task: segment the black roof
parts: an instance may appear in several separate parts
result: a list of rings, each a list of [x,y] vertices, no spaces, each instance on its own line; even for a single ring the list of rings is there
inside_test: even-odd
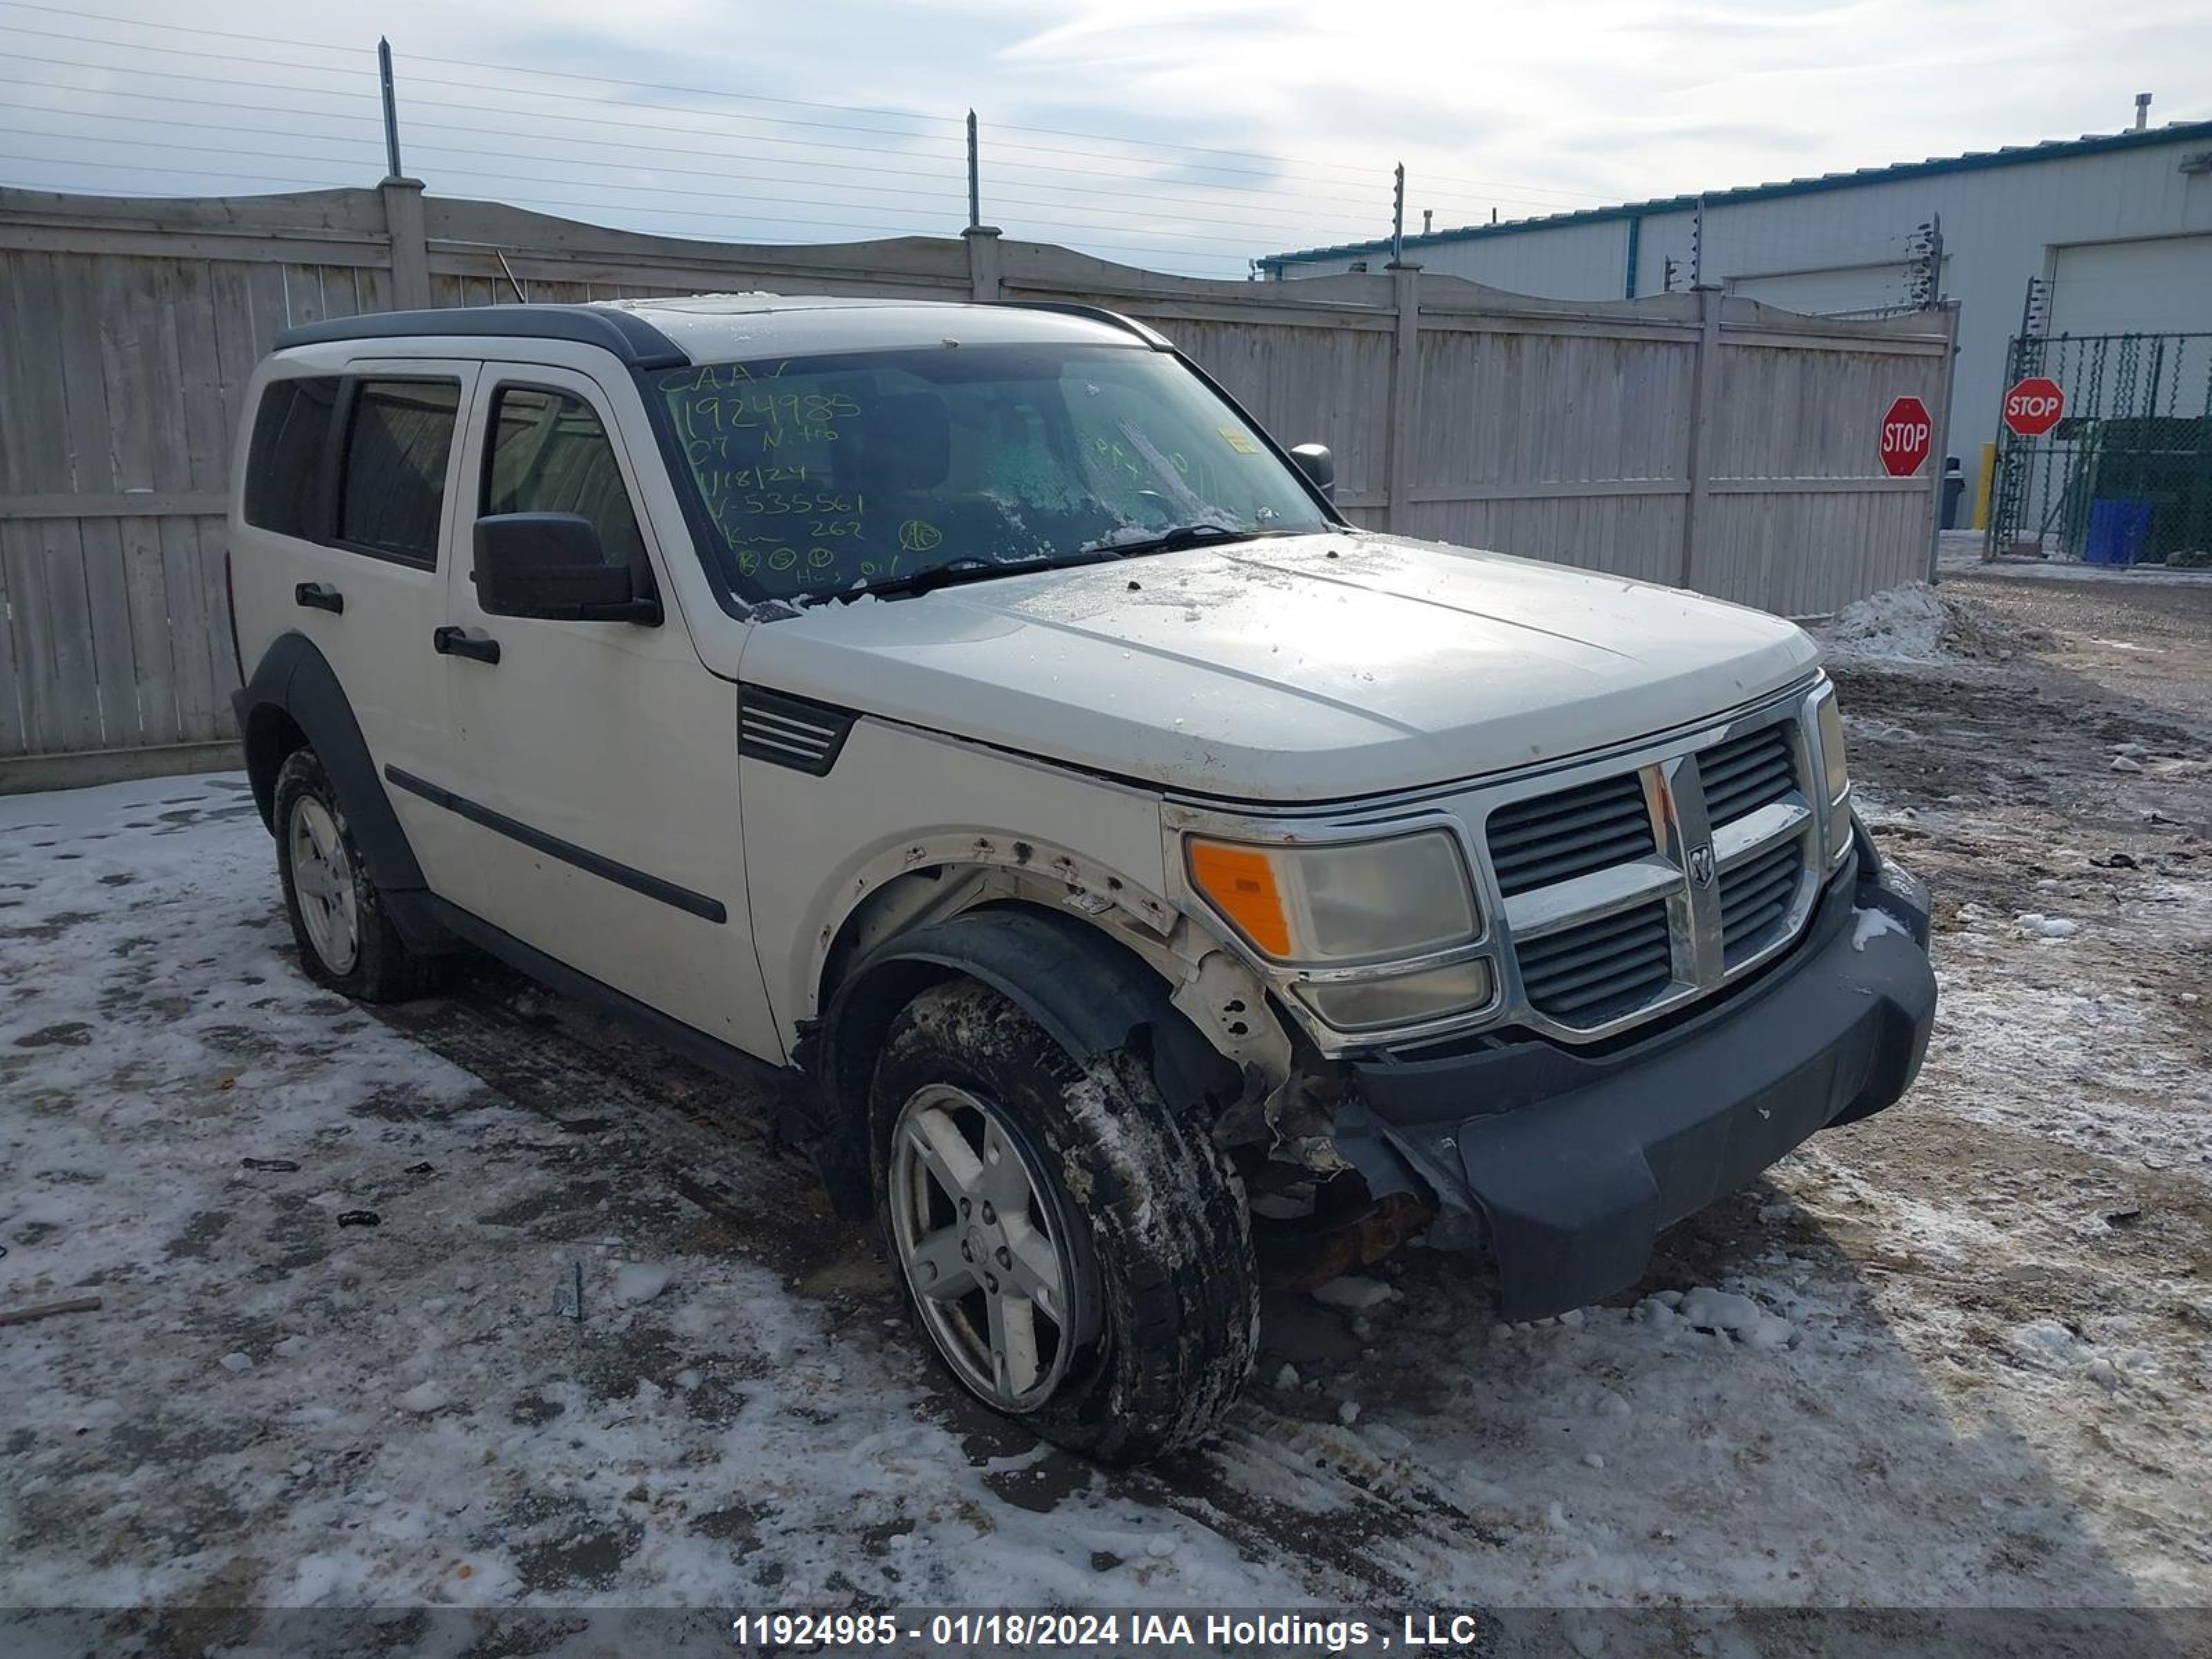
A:
[[[275,342],[276,349],[326,342],[430,336],[553,339],[602,347],[633,368],[647,370],[685,366],[690,359],[669,337],[633,313],[597,306],[538,303],[471,307],[364,314],[296,325],[282,332]]]

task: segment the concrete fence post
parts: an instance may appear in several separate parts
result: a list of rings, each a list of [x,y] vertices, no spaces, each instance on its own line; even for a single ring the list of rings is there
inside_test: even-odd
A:
[[[972,299],[978,302],[995,302],[1003,296],[1003,281],[1000,266],[1001,230],[995,226],[971,225],[962,233],[968,252]]]
[[[1401,261],[1388,267],[1392,279],[1395,327],[1389,378],[1389,400],[1386,428],[1384,529],[1395,534],[1412,534],[1411,496],[1413,462],[1413,445],[1419,427],[1420,389],[1419,322],[1419,279],[1421,265]]]
[[[1688,489],[1685,502],[1679,586],[1695,590],[1700,542],[1708,514],[1713,468],[1711,415],[1717,399],[1724,294],[1717,286],[1696,289],[1700,301],[1699,330],[1693,362],[1688,424],[1686,465]]]
[[[397,310],[427,309],[432,305],[422,182],[415,179],[394,178],[383,180],[378,186],[389,239],[393,308]]]

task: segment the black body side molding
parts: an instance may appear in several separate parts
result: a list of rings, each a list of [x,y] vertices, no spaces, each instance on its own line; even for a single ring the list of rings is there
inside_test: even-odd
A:
[[[727,912],[721,902],[555,836],[396,767],[386,766],[383,775],[389,782],[459,816],[549,856],[710,922],[726,924]]]
[[[245,685],[234,695],[234,708],[244,740],[251,786],[264,823],[274,832],[274,787],[283,762],[301,738],[316,751],[337,793],[349,830],[395,926],[410,948],[434,952],[449,943],[430,909],[428,884],[380,779],[343,690],[321,652],[305,635],[291,632],[274,641]]]

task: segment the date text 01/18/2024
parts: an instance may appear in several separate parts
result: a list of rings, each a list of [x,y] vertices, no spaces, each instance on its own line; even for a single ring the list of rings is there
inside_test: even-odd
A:
[[[915,1642],[947,1649],[1130,1650],[1198,1652],[1309,1650],[1332,1653],[1399,1649],[1429,1653],[1473,1650],[1480,1630],[1476,1615],[1463,1612],[1402,1614],[1395,1631],[1384,1621],[1326,1613],[1096,1612],[989,1610],[915,1613],[787,1611],[741,1613],[732,1620],[732,1641],[741,1649],[845,1651]]]

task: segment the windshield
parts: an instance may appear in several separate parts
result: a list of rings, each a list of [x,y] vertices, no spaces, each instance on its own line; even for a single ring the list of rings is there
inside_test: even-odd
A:
[[[657,383],[724,568],[739,592],[756,598],[827,597],[957,573],[965,578],[1199,542],[1327,529],[1332,522],[1252,428],[1170,355],[1144,348],[1085,345],[946,345],[929,349],[690,367],[659,376]]]

